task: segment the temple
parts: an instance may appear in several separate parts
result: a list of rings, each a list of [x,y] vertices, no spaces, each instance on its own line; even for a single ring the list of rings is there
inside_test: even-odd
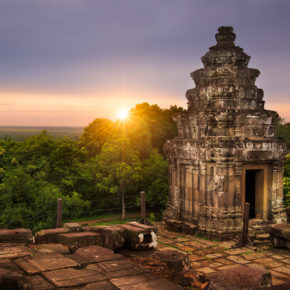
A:
[[[286,220],[283,204],[283,164],[286,152],[286,144],[276,139],[274,135],[274,124],[279,118],[278,113],[264,109],[263,89],[256,88],[255,81],[259,74],[258,69],[248,68],[250,57],[239,47],[234,44],[236,36],[233,32],[233,28],[221,26],[215,36],[217,43],[201,58],[204,66],[190,74],[196,87],[187,91],[188,109],[184,112],[177,114],[174,119],[178,130],[178,136],[166,142],[165,147],[169,162],[169,179],[170,185],[168,205],[163,215],[164,220],[168,227],[175,223],[181,228],[191,228],[202,234],[225,239],[229,239],[241,232],[243,208],[245,202],[250,202],[250,219],[255,219],[265,224],[270,223],[280,223]]]

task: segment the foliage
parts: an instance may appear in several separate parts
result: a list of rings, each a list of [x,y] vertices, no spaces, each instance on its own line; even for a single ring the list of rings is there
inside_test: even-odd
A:
[[[290,177],[290,154],[289,152],[286,156],[284,170],[284,176],[286,177]]]
[[[290,122],[283,124],[280,122],[278,122],[275,126],[275,134],[277,137],[285,142],[286,142],[288,150],[290,149]]]
[[[184,109],[176,106],[172,106],[168,109],[162,109],[157,105],[150,105],[147,103],[143,103],[142,104],[138,104],[135,108],[131,109],[130,113],[133,123],[135,124],[141,121],[141,122],[145,123],[150,132],[151,146],[156,149],[161,153],[163,152],[163,146],[168,139],[171,139],[177,135],[177,129],[175,124],[172,119],[172,118],[176,113],[184,111]]]
[[[101,118],[97,118],[87,126],[85,128],[80,140],[81,146],[84,146],[87,150],[89,152],[90,156],[94,156],[99,153],[100,153],[103,145],[105,143],[114,135],[114,123],[111,121],[107,119]]]
[[[27,138],[23,141],[15,142],[10,137],[0,141],[0,223],[8,227],[28,227],[35,231],[44,228],[54,227],[56,223],[56,214],[57,198],[63,198],[63,219],[73,219],[100,214],[121,207],[121,193],[125,196],[126,208],[135,207],[141,190],[145,190],[147,205],[152,208],[162,208],[166,205],[168,192],[168,165],[163,156],[163,145],[167,139],[173,138],[177,132],[172,117],[175,113],[184,110],[175,106],[168,109],[162,109],[157,106],[144,103],[137,106],[131,110],[129,120],[113,122],[107,119],[96,119],[86,127],[79,141],[72,140],[68,138],[51,136],[45,131],[38,135]]]
[[[284,188],[284,203],[285,207],[286,207],[290,206],[290,177],[284,177],[284,184],[283,182]]]
[[[161,154],[158,153],[155,149],[150,155],[148,159],[143,162],[143,171],[144,177],[143,188],[146,193],[146,203],[151,207],[159,207],[164,208],[167,202],[168,194],[168,164]]]
[[[89,209],[90,203],[83,200],[79,190],[83,190],[80,180],[89,180],[78,173],[82,171],[83,163],[86,159],[86,153],[79,149],[75,141],[70,140],[66,138],[54,138],[43,132],[42,134],[28,138],[22,142],[15,142],[8,140],[0,142],[0,176],[1,180],[0,189],[0,222],[5,224],[9,227],[28,227],[35,230],[54,226],[56,222],[56,208],[57,198],[62,198],[64,202],[63,213],[70,217],[78,217],[82,211]]]

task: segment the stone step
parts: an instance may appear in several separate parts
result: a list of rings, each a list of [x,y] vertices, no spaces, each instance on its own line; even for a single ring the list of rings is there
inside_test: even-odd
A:
[[[270,236],[269,233],[265,233],[261,234],[256,234],[255,237],[256,240],[261,241],[270,240]]]

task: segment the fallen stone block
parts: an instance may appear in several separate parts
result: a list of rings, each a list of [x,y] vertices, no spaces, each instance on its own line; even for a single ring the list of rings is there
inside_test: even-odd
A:
[[[222,290],[231,289],[259,289],[265,287],[272,287],[272,280],[271,273],[260,270],[252,269],[245,266],[240,265],[230,269],[209,274],[208,275],[210,282],[210,289]]]
[[[134,250],[141,250],[145,249],[154,248],[157,246],[157,239],[156,230],[153,226],[141,225],[143,226],[138,226],[135,224],[124,224],[126,225],[121,225],[121,226],[124,230],[126,241],[125,246],[126,246]]]
[[[64,244],[62,245],[67,245],[70,249],[75,250],[81,247],[85,247],[94,245],[98,245],[103,246],[104,242],[104,239],[102,235],[98,233],[88,232],[75,232],[73,233],[60,234],[59,237],[59,243]]]
[[[32,231],[29,229],[25,229],[21,228],[19,229],[15,229],[11,230],[7,229],[0,229],[0,243],[6,243],[4,242],[15,243],[28,243],[28,244],[32,243]]]
[[[159,251],[154,254],[154,257],[159,259],[160,261],[165,263],[171,268],[178,272],[183,271],[189,269],[190,265],[189,258],[188,260],[188,255],[178,250],[172,249],[168,250],[165,250]]]
[[[70,223],[66,223],[65,222],[64,227],[69,229],[71,233],[72,232],[78,232],[83,231],[81,225],[79,223],[71,222]]]
[[[104,242],[103,246],[106,248],[113,249],[113,250],[118,249],[123,247],[125,243],[125,233],[123,228],[119,226],[100,226],[98,227],[92,227],[92,231],[93,231],[100,234],[104,237]]]
[[[288,223],[282,223],[280,224],[275,224],[270,226],[270,235],[271,241],[274,247],[281,248],[285,248],[290,249],[290,224]]]
[[[52,229],[42,230],[36,233],[34,239],[35,237],[35,242],[36,244],[47,243],[58,243],[58,238],[59,234],[69,233],[69,228],[54,228],[56,229]]]
[[[135,222],[129,222],[126,224],[141,228],[145,230],[154,230],[155,234],[156,233],[158,232],[158,228],[157,227],[152,225],[144,224],[137,222],[133,221]]]
[[[171,219],[167,219],[165,222],[166,227],[169,231],[178,232],[182,232],[182,224],[184,224],[180,221]]]

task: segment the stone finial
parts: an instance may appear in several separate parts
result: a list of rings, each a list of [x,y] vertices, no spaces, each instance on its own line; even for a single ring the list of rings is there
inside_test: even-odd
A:
[[[229,26],[222,26],[218,28],[218,32],[215,36],[215,37],[217,41],[217,46],[230,47],[234,46],[234,42],[236,37],[235,33],[233,33],[233,27]]]

